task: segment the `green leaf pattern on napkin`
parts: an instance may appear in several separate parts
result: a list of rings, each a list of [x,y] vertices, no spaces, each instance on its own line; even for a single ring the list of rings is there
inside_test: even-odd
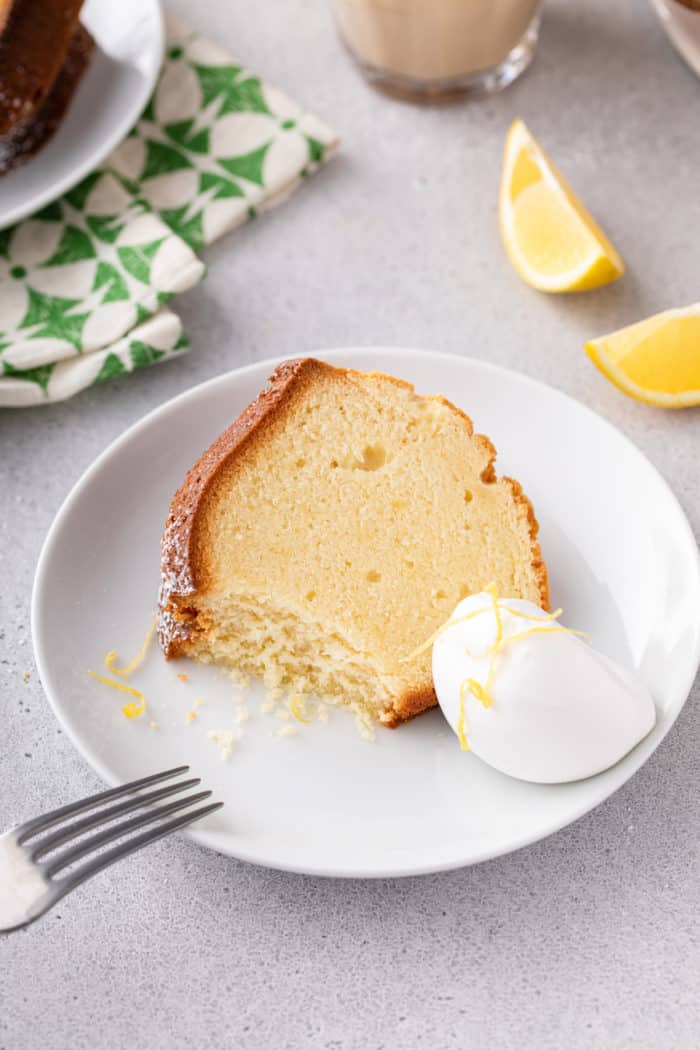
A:
[[[194,252],[286,196],[336,149],[339,140],[333,131],[280,92],[233,62],[226,52],[173,19],[168,19],[167,53],[156,90],[137,125],[104,165],[64,196],[27,221],[0,233],[0,405],[40,404],[65,398],[89,385],[171,357],[185,348],[179,320],[162,305],[200,280],[205,268]]]
[[[4,375],[32,369],[109,346],[161,308],[162,297],[186,289],[200,279],[205,267],[186,244],[147,205],[135,205],[113,174],[104,173],[92,181],[87,195],[78,186],[83,208],[79,211],[67,196],[52,208],[6,232],[0,244],[0,347],[0,372]],[[91,224],[92,217],[101,221]]]
[[[148,202],[194,251],[244,222],[261,207],[292,191],[302,177],[316,169],[337,146],[337,136],[324,124],[274,88],[232,62],[228,54],[175,21],[170,23],[167,61],[152,100],[133,134],[124,141],[111,158],[112,168],[136,194]]]
[[[180,319],[169,310],[161,310],[146,322],[137,326],[123,338],[112,345],[78,357],[23,370],[14,369],[11,365],[6,365],[4,376],[0,383],[0,403],[21,407],[27,407],[65,399],[89,386],[133,371],[138,368],[169,359],[185,351],[188,345]]]

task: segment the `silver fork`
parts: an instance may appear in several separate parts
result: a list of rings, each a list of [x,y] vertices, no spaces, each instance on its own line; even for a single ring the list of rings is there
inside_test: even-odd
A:
[[[141,790],[189,771],[189,766],[183,765],[94,795],[23,823],[0,836],[0,932],[6,932],[27,925],[43,914],[68,893],[100,871],[132,853],[220,808],[224,803],[210,803],[163,822],[165,818],[211,796],[211,791],[200,791],[156,807],[152,804],[201,783],[199,777],[181,780],[145,793]],[[65,850],[58,848],[106,823],[107,828],[85,837]],[[123,841],[82,864],[76,863],[118,839]],[[144,812],[113,824],[119,817],[142,808]],[[97,811],[77,821],[71,819],[97,807]],[[155,826],[134,836],[136,830],[150,824]],[[126,797],[125,801],[104,807],[106,803]],[[71,871],[58,879],[58,873],[70,867]]]

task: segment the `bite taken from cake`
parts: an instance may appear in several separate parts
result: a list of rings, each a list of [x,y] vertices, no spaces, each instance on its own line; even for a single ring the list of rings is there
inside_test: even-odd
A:
[[[171,506],[162,541],[159,636],[167,658],[185,656],[261,677],[270,686],[318,695],[335,704],[353,707],[390,728],[436,705],[429,651],[408,658],[448,619],[458,602],[494,582],[501,592],[548,609],[548,578],[537,538],[538,526],[532,507],[516,480],[495,475],[495,449],[487,437],[474,433],[470,419],[442,396],[420,396],[408,383],[380,373],[362,373],[307,358],[284,362],[276,369],[267,388],[211,446],[188,473]]]

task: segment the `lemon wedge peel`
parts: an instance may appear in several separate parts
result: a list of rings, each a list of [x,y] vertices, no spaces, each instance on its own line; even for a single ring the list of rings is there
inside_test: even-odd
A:
[[[612,282],[624,273],[624,263],[619,253],[535,140],[522,120],[515,120],[506,137],[499,206],[500,225],[505,248],[514,267],[526,283],[541,291],[559,293],[590,290]]]
[[[665,311],[617,331],[587,342],[584,349],[596,366],[618,389],[636,400],[659,407],[677,409],[700,405],[700,301],[685,308]]]

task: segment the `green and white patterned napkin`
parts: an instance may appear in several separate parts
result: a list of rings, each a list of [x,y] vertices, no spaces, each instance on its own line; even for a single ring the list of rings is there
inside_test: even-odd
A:
[[[194,253],[265,208],[285,198],[338,147],[338,137],[329,127],[265,82],[245,71],[217,46],[172,19],[168,20],[167,54],[157,87],[138,125],[98,171],[36,216],[0,233],[0,406],[36,405],[61,400],[97,382],[176,355],[188,346],[179,319],[164,304],[202,279],[204,266]]]

